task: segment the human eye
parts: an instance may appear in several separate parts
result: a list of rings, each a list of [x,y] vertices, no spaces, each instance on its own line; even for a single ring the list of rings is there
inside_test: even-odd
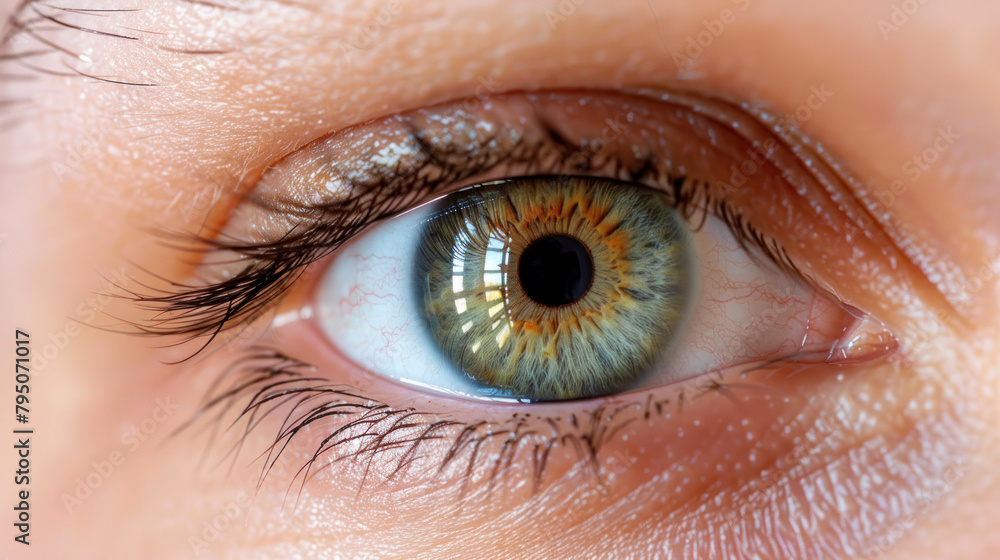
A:
[[[488,101],[486,110],[444,107],[429,122],[450,122],[447,129],[419,126],[397,140],[374,124],[376,145],[340,149],[400,154],[377,165],[387,176],[404,158],[432,161],[441,153],[472,162],[478,150],[497,163],[486,169],[461,172],[499,176],[530,172],[556,174],[479,182],[467,179],[458,183],[478,185],[392,219],[359,237],[337,255],[321,285],[315,312],[334,345],[368,370],[421,386],[459,394],[531,400],[556,400],[598,396],[761,363],[862,360],[885,354],[891,345],[889,332],[805,282],[773,238],[751,239],[756,229],[737,206],[727,215],[719,215],[732,189],[752,189],[775,174],[763,146],[778,149],[774,135],[746,145],[744,156],[755,160],[729,162],[723,154],[704,156],[719,168],[768,166],[759,179],[738,186],[684,174],[687,166],[675,157],[663,158],[658,140],[669,134],[673,143],[698,141],[698,127],[665,129],[658,115],[668,110],[636,97],[612,107],[607,95],[562,95],[562,103],[597,107],[613,117],[588,118],[603,125],[601,137],[570,139],[561,131],[542,141],[542,125],[580,118],[556,113],[535,99],[515,121],[534,123],[514,130],[501,116],[525,100],[500,98]],[[523,152],[549,161],[528,166],[505,160],[496,138],[507,138]],[[299,173],[314,176],[318,169],[300,167],[295,160],[269,178]],[[454,129],[470,131],[455,141],[441,140]],[[560,176],[583,167],[591,176]]]

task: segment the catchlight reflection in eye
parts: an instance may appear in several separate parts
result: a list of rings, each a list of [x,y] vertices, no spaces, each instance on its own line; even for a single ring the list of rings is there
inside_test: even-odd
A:
[[[530,401],[584,398],[661,385],[728,368],[798,357],[824,360],[849,343],[866,323],[797,278],[750,251],[720,219],[709,213],[699,230],[693,232],[655,190],[607,179],[527,177],[477,185],[384,221],[343,247],[331,262],[317,290],[318,318],[332,345],[364,370],[424,389],[466,397]],[[573,263],[574,271],[545,266],[550,257]]]

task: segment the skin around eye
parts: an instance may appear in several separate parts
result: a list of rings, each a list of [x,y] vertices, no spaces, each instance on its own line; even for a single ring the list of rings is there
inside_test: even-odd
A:
[[[318,313],[308,305],[319,281],[325,283],[324,301],[335,302],[325,319],[349,316],[354,295],[372,295],[396,303],[390,284],[407,285],[398,274],[411,268],[362,245],[357,253],[346,252],[346,262],[381,261],[389,268],[331,267],[348,275],[309,275],[287,302],[272,334],[274,345],[293,356],[248,357],[230,395],[250,403],[222,420],[257,425],[256,418],[280,418],[265,470],[283,474],[313,499],[343,484],[377,498],[405,493],[412,504],[432,504],[442,499],[459,507],[469,498],[483,504],[483,513],[526,507],[548,499],[585,501],[579,515],[590,515],[611,501],[634,498],[644,485],[653,484],[664,497],[659,503],[636,504],[636,519],[656,519],[661,507],[686,520],[673,526],[680,531],[695,531],[705,523],[749,535],[760,522],[774,523],[790,508],[803,508],[802,493],[816,493],[825,482],[812,477],[813,469],[847,456],[866,441],[904,446],[921,419],[902,405],[894,409],[911,427],[889,433],[865,422],[867,394],[905,387],[904,371],[878,351],[867,361],[837,360],[831,343],[857,319],[845,309],[808,295],[791,299],[791,316],[781,326],[792,327],[793,336],[751,337],[751,346],[775,344],[769,352],[795,351],[758,369],[733,368],[713,377],[580,402],[534,404],[530,413],[512,404],[496,403],[487,407],[386,382],[357,365],[372,356],[352,360],[348,352],[401,329],[376,327],[377,334],[347,327],[330,337],[348,343],[334,348],[312,320]],[[765,216],[765,201],[750,195],[804,176],[794,172],[778,177],[760,172],[743,195]],[[844,518],[833,495],[810,504],[813,514],[832,535]],[[809,337],[829,335],[820,360],[802,359],[801,350]],[[298,162],[291,157],[287,166],[277,166],[265,184],[277,188],[281,177],[295,180]],[[747,331],[717,307],[706,314],[739,337]],[[806,181],[793,191],[813,194],[809,206],[822,205],[825,188],[812,191]],[[750,274],[742,287],[752,302],[766,283],[754,282]],[[911,503],[920,494],[886,485],[882,490]],[[724,287],[741,290],[736,273],[716,275]],[[862,322],[856,328],[878,340],[880,325]],[[765,155],[775,167],[788,164],[777,147]],[[869,458],[853,457],[841,464],[846,470],[868,465]],[[846,404],[858,422],[845,422],[836,409]],[[748,359],[766,357],[738,346],[728,348]],[[694,358],[719,357],[695,344]],[[786,242],[802,230],[782,230],[771,224]],[[650,471],[667,464],[670,470],[650,481]],[[273,208],[296,208],[294,201],[277,199]],[[843,345],[844,356],[872,344]],[[875,506],[858,504],[872,516],[886,515]],[[705,218],[706,232],[728,231]],[[831,315],[851,322],[832,321],[824,328],[822,317]],[[393,127],[402,117],[369,125]],[[777,471],[783,474],[772,484],[760,483]],[[825,217],[828,221],[852,219],[845,213]],[[802,452],[802,440],[822,442]],[[704,136],[718,138],[723,131],[715,127]],[[419,142],[433,147],[435,139],[428,134]],[[352,327],[371,321],[362,313]],[[721,296],[714,304],[740,302]],[[417,236],[399,235],[404,246]],[[393,218],[371,230],[391,227]],[[403,158],[421,156],[402,149]],[[365,138],[371,129],[351,132]],[[310,153],[306,168],[318,160]],[[385,246],[372,234],[373,246]],[[721,244],[736,252],[739,244]],[[737,201],[741,191],[727,191]]]
[[[547,3],[532,0],[360,2],[230,2],[222,9],[201,1],[109,1],[104,5],[26,3],[19,19],[63,51],[23,33],[0,56],[0,270],[4,332],[27,327],[33,337],[31,547],[10,543],[15,558],[576,557],[987,559],[998,557],[998,432],[997,195],[997,5],[987,2],[615,1]],[[597,88],[633,98],[637,92],[711,92],[792,123],[803,136],[791,144],[817,162],[825,153],[857,180],[846,190],[805,187],[800,194],[756,183],[753,196],[730,198],[784,244],[807,277],[828,279],[835,298],[876,314],[901,342],[892,358],[860,364],[803,363],[600,399],[590,405],[546,403],[529,412],[499,403],[486,407],[410,389],[372,376],[335,349],[305,314],[325,262],[309,267],[273,314],[218,334],[215,349],[179,364],[193,349],[162,350],[176,339],[130,337],[77,326],[93,317],[142,318],[106,295],[105,278],[130,291],[159,283],[131,266],[135,261],[171,282],[189,283],[202,254],[165,249],[149,228],[214,234],[267,175],[274,191],[294,200],[297,186],[327,185],[287,171],[295,155],[322,156],[310,143],[347,130],[370,132],[374,121],[455,100],[480,108],[491,95],[552,92],[545,113],[557,136],[574,145],[599,139],[629,153],[643,126],[630,126],[618,143],[608,134],[622,100],[594,94],[586,108],[563,93]],[[738,146],[730,161],[706,158],[722,183],[763,178],[761,153],[708,125],[703,142],[686,142],[689,157],[708,147]],[[293,423],[322,403],[327,414],[302,427],[260,483],[267,454],[289,412]],[[231,405],[204,411],[203,395],[256,379],[275,386],[254,402],[263,385],[250,385]],[[267,240],[299,221],[272,216],[238,239]],[[316,459],[303,486],[301,470],[328,437],[329,451]],[[677,105],[659,114],[705,121]],[[230,420],[253,401],[245,423],[230,428]],[[342,149],[331,162],[365,158]],[[495,178],[466,177],[455,189]],[[428,199],[400,200],[397,211]]]

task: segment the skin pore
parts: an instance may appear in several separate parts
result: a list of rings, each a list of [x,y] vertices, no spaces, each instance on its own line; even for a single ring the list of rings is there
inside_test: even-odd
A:
[[[1000,554],[1000,484],[995,475],[1000,446],[997,293],[1000,197],[996,196],[1000,77],[995,70],[997,5],[985,2],[631,1],[566,1],[233,2],[227,8],[186,1],[89,3],[64,8],[139,10],[95,15],[39,6],[19,9],[20,22],[44,15],[129,39],[62,27],[15,39],[6,52],[59,51],[3,63],[0,100],[28,100],[0,107],[2,301],[4,332],[30,329],[37,357],[32,382],[32,545],[3,544],[17,558],[667,557],[676,558],[993,558]],[[679,404],[678,388],[662,387],[591,404],[483,405],[416,391],[361,372],[300,316],[314,298],[318,274],[306,274],[274,313],[276,325],[258,325],[195,360],[173,365],[199,347],[81,327],[79,322],[113,327],[144,316],[129,303],[100,295],[166,285],[140,269],[182,283],[200,271],[198,257],[166,246],[153,229],[193,234],[221,229],[266,171],[311,143],[350,126],[451,101],[535,90],[710,91],[795,117],[796,126],[858,178],[852,188],[891,243],[841,237],[820,263],[808,245],[790,247],[841,301],[878,316],[900,342],[898,357],[833,368],[823,364],[722,380],[742,383]],[[184,427],[201,409],[215,379],[259,337],[309,365],[332,383],[360,396],[351,403],[415,411],[414,422],[450,421],[441,441],[453,441],[468,424],[482,421],[507,438],[525,413],[558,420],[557,432],[591,444],[606,410],[631,419],[592,454],[595,474],[570,443],[554,448],[543,483],[535,489],[527,450],[514,457],[503,477],[489,476],[494,463],[480,462],[475,477],[453,472],[431,485],[427,481],[448,445],[430,443],[394,483],[377,484],[399,462],[402,448],[332,465],[303,485],[300,470],[324,436],[346,420],[315,423],[282,454],[258,488],[263,459],[288,411],[281,408],[246,435],[239,455],[226,455],[242,433],[213,434],[211,419]],[[540,432],[547,422],[530,418],[523,425]],[[6,14],[19,10],[16,2],[0,2]],[[664,409],[646,418],[653,401]]]

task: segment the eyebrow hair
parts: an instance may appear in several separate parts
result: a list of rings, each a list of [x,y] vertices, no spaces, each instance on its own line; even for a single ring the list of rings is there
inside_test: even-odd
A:
[[[101,76],[80,67],[95,62],[90,57],[75,51],[61,38],[68,33],[82,33],[94,39],[121,40],[141,44],[143,35],[151,32],[134,29],[114,29],[113,16],[128,13],[143,11],[143,7],[102,8],[76,7],[69,5],[57,5],[58,0],[21,0],[6,18],[0,38],[0,85],[13,82],[33,82],[46,77],[72,77],[130,86],[152,87],[158,84],[112,76]],[[5,118],[0,121],[0,134],[31,118],[23,110],[34,105],[33,99],[18,93],[5,92],[0,99],[0,112]],[[202,2],[207,0],[177,0],[184,2]]]
[[[7,18],[0,40],[0,81],[30,81],[43,76],[76,77],[128,86],[153,87],[161,84],[120,76],[107,76],[85,71],[81,66],[98,62],[88,56],[74,50],[59,38],[63,32],[83,33],[96,39],[121,40],[143,44],[148,44],[144,39],[162,34],[150,29],[137,29],[125,26],[117,27],[113,20],[115,15],[140,12],[147,8],[140,6],[102,9],[56,5],[50,1],[34,0],[22,0]],[[215,9],[225,12],[247,12],[249,7],[238,0],[172,0],[177,3]],[[166,45],[154,45],[157,49],[172,53],[188,55],[214,55],[231,53],[234,49],[208,49],[182,48]],[[298,3],[293,0],[269,0],[273,3],[290,5]],[[0,100],[0,109],[14,103],[19,100]]]
[[[141,30],[128,34],[99,29],[100,18],[107,18],[115,14],[139,11],[141,8],[102,9],[74,8],[53,5],[36,0],[25,0],[8,17],[0,44],[0,62],[4,67],[0,74],[0,81],[29,81],[44,75],[63,77],[83,77],[102,81],[132,85],[151,85],[99,76],[87,73],[69,61],[94,62],[87,56],[73,50],[58,38],[60,32],[73,31],[84,33],[95,37],[139,41]],[[67,16],[83,19],[94,18],[94,23],[79,23],[68,20]],[[57,58],[58,62],[50,62],[52,56]],[[11,71],[10,66],[17,70]]]

